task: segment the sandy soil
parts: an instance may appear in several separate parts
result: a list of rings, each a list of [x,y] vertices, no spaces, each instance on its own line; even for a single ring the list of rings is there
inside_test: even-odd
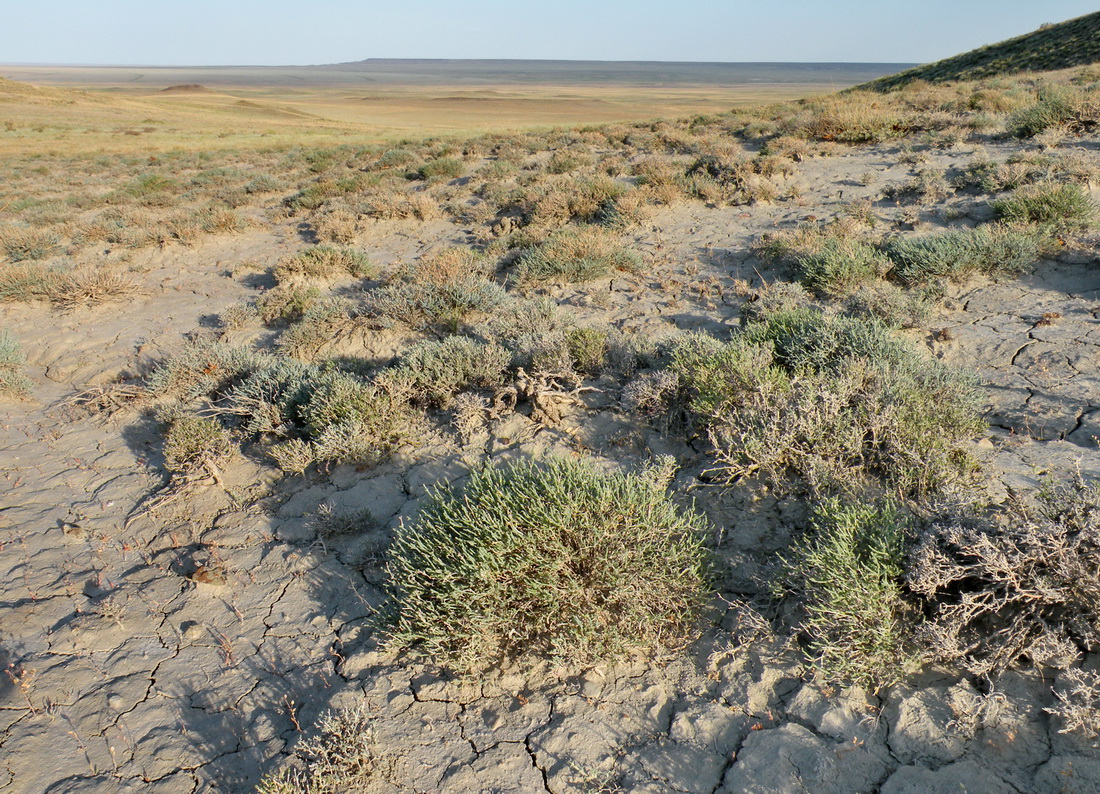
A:
[[[266,265],[305,245],[291,225],[139,254],[144,292],[129,302],[59,314],[42,305],[5,306],[2,313],[29,356],[34,398],[0,405],[3,453],[0,504],[0,789],[16,792],[148,792],[247,791],[283,758],[326,708],[363,704],[389,771],[376,790],[410,792],[882,792],[1100,792],[1100,747],[1067,733],[1042,709],[1052,703],[1051,678],[1033,670],[1009,673],[989,690],[949,670],[933,670],[880,694],[817,685],[798,650],[739,611],[716,602],[701,640],[679,655],[590,671],[498,672],[477,682],[458,682],[441,670],[394,657],[381,650],[369,622],[381,601],[381,555],[393,526],[416,511],[430,484],[459,480],[475,459],[582,449],[628,466],[651,451],[673,452],[682,464],[675,488],[695,497],[724,535],[719,551],[730,563],[726,594],[752,593],[752,573],[789,540],[791,518],[771,500],[750,501],[702,483],[703,453],[641,427],[607,395],[592,394],[551,429],[518,412],[493,423],[472,448],[441,428],[375,469],[339,465],[327,474],[283,479],[269,466],[241,457],[226,471],[223,484],[150,503],[165,480],[154,424],[134,410],[92,414],[64,402],[75,390],[141,372],[254,288],[226,274],[230,263],[250,259]],[[925,328],[909,331],[937,357],[976,369],[989,396],[990,433],[975,444],[994,500],[1035,489],[1045,477],[1100,476],[1100,269],[1092,241],[1016,280],[956,285]],[[895,147],[880,145],[802,164],[800,201],[712,210],[695,203],[662,210],[634,235],[651,271],[553,293],[576,313],[656,336],[687,328],[721,329],[737,322],[744,299],[733,285],[783,276],[754,257],[749,243],[764,231],[831,214],[910,176]],[[397,262],[466,236],[463,226],[380,222],[361,243],[378,261]],[[374,527],[354,536],[319,537],[315,517],[325,507],[337,512],[369,509]],[[973,224],[986,208],[961,193],[922,214],[924,224]],[[962,165],[974,152],[967,146],[929,153],[931,166]],[[874,206],[883,223],[895,222],[907,209],[881,200]]]

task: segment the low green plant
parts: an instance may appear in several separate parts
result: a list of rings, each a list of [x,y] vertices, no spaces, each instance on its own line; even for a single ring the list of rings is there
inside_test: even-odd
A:
[[[601,474],[590,462],[556,457],[543,463],[523,462],[477,469],[460,489],[438,488],[415,520],[400,526],[390,551],[388,587],[393,600],[391,635],[393,645],[410,648],[464,673],[472,673],[506,657],[530,659],[546,656],[569,667],[618,658],[632,649],[650,649],[681,642],[690,635],[705,594],[704,518],[676,506],[666,493],[671,460],[639,474]]]
[[[1097,214],[1097,206],[1083,186],[1073,183],[1040,183],[1019,188],[1011,194],[992,203],[994,209],[1007,223],[1026,223],[1035,224],[1059,232],[1083,232],[1094,226]]]
[[[422,180],[437,179],[444,179],[448,180],[460,177],[465,173],[466,167],[462,160],[456,158],[444,157],[428,161],[421,165],[414,173],[415,177]]]
[[[920,327],[927,322],[932,310],[935,296],[938,292],[935,288],[919,289],[906,289],[893,282],[883,281],[863,285],[848,296],[844,304],[845,310],[852,315],[877,320],[892,328],[911,328]]]
[[[261,194],[279,191],[282,187],[282,183],[271,174],[261,173],[256,175],[242,187],[246,194]]]
[[[219,343],[194,343],[160,365],[147,380],[152,396],[185,402],[203,399],[217,417],[234,424],[245,437],[274,435],[283,439],[269,450],[280,467],[298,474],[314,462],[354,462],[371,465],[382,460],[414,431],[416,415],[403,394],[364,378],[323,365],[302,362],[282,356],[260,353]]]
[[[586,177],[559,176],[518,192],[511,203],[519,210],[526,225],[558,225],[571,220],[583,222],[602,222],[613,212],[616,201],[628,192],[628,187],[614,179],[602,176]]]
[[[842,297],[850,294],[863,286],[880,278],[890,269],[890,261],[875,245],[857,238],[848,236],[830,236],[823,241],[816,251],[801,253],[796,258],[800,279],[807,286],[821,294],[833,297]]]
[[[901,582],[904,572],[907,519],[893,503],[873,504],[846,503],[832,497],[815,505],[808,537],[796,543],[788,565],[798,585],[805,613],[801,628],[808,638],[809,649],[824,680],[835,683],[856,683],[876,690],[900,680],[907,671],[907,661],[913,661]]]
[[[593,165],[593,158],[587,153],[566,150],[554,152],[551,156],[546,167],[548,172],[552,174],[564,174],[585,166]]]
[[[605,277],[616,270],[635,272],[641,271],[642,261],[640,254],[627,248],[617,239],[598,227],[568,227],[550,235],[545,241],[523,251],[516,262],[512,276],[520,285],[531,285],[553,283],[586,282]]]
[[[250,350],[214,342],[199,341],[189,344],[157,366],[146,381],[152,395],[160,399],[174,399],[189,401],[201,396],[216,396],[263,365],[267,358]]]
[[[353,462],[372,466],[383,460],[411,435],[412,415],[407,404],[399,395],[350,375],[335,371],[322,371],[311,375],[306,384],[308,391],[296,409],[302,425],[302,438],[294,438],[272,447],[271,454],[281,468],[292,473],[301,473],[309,464],[317,462]]]
[[[1040,258],[1043,246],[1041,236],[1033,230],[1014,228],[999,224],[987,224],[969,229],[955,229],[918,237],[902,237],[889,242],[885,251],[893,263],[892,274],[908,285],[930,284],[944,278],[961,280],[975,273],[983,273],[988,275],[1017,274],[1024,271]]]
[[[166,469],[173,474],[186,476],[202,473],[207,474],[211,469],[215,470],[230,457],[234,448],[232,437],[216,420],[207,417],[180,414],[168,420],[164,435],[165,441],[163,451]]]
[[[33,384],[23,371],[26,359],[17,340],[6,330],[0,330],[0,395],[19,397],[23,397],[29,394]]]
[[[357,250],[326,245],[317,245],[279,262],[274,269],[275,280],[279,283],[302,279],[323,280],[348,275],[358,278],[370,278],[377,274],[378,269],[365,254]]]
[[[609,334],[607,330],[592,327],[570,329],[565,335],[565,339],[573,368],[582,373],[589,374],[598,374],[606,367],[609,350]]]
[[[408,166],[415,162],[418,158],[416,153],[407,149],[399,148],[385,150],[374,163],[374,168],[383,169]]]

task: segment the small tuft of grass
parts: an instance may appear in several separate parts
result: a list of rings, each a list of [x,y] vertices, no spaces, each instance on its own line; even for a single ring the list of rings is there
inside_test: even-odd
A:
[[[616,270],[639,272],[642,267],[642,255],[625,247],[619,240],[598,227],[568,227],[552,234],[544,241],[524,251],[516,261],[513,277],[517,283],[527,286],[556,283],[586,282],[605,277]]]
[[[542,464],[523,462],[477,469],[461,489],[438,489],[417,519],[401,526],[391,548],[387,584],[393,599],[392,644],[416,650],[463,673],[472,673],[508,656],[529,660],[542,656],[573,666],[619,658],[632,649],[652,650],[686,640],[705,595],[704,518],[675,505],[665,491],[672,471],[664,464],[639,474],[606,475],[580,459],[553,458]]]
[[[61,247],[61,237],[54,230],[28,227],[16,227],[8,226],[0,230],[0,247],[12,262],[34,261],[44,259],[52,255]]]
[[[317,245],[279,262],[274,269],[275,280],[280,284],[296,280],[325,280],[347,275],[357,278],[371,278],[377,274],[378,269],[365,254],[354,249],[324,245]]]
[[[23,371],[26,359],[17,340],[4,328],[0,333],[0,395],[22,398],[29,395],[33,384]]]

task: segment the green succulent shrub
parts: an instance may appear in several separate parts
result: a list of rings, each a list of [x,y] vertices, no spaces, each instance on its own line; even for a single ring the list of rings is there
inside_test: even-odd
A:
[[[899,238],[888,244],[886,252],[893,264],[892,274],[905,284],[916,285],[933,283],[944,278],[961,280],[975,273],[994,274],[1017,274],[1024,271],[1040,258],[1042,251],[1042,241],[1040,235],[1031,230],[1014,228],[999,224],[988,224],[969,229],[955,229],[914,238],[908,237]]]
[[[992,203],[994,209],[1007,223],[1023,223],[1036,224],[1057,232],[1082,232],[1094,227],[1097,213],[1097,206],[1083,186],[1075,183],[1041,183],[1021,187],[1011,194]]]
[[[788,564],[801,595],[804,612],[801,628],[808,639],[809,650],[823,678],[834,683],[855,682],[874,689],[900,681],[913,659],[911,629],[907,615],[911,610],[904,600],[902,586],[909,519],[893,503],[873,504],[848,503],[832,497],[815,505],[808,536],[796,543]]]
[[[389,553],[388,584],[393,600],[391,640],[467,674],[507,657],[551,659],[571,666],[618,658],[632,649],[651,649],[681,642],[689,635],[705,594],[705,521],[694,512],[678,507],[665,492],[670,470],[653,469],[639,474],[602,474],[589,462],[558,457],[542,463],[522,462],[477,469],[460,489],[438,488],[421,514],[400,528]]]

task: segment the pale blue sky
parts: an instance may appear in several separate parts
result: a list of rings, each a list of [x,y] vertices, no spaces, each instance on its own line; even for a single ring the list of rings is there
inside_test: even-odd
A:
[[[1093,3],[1066,0],[754,0],[682,0],[678,4],[639,0],[243,0],[29,0],[7,4],[0,27],[0,63],[38,63],[177,65],[308,64],[331,63],[373,58],[530,58],[618,60],[928,62],[1033,30],[1044,22],[1057,22],[1099,10]]]

